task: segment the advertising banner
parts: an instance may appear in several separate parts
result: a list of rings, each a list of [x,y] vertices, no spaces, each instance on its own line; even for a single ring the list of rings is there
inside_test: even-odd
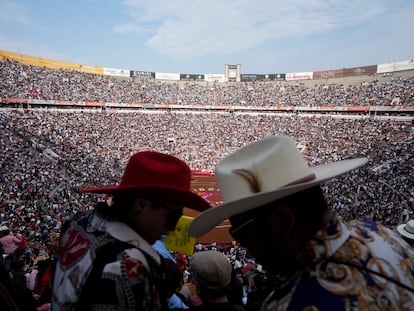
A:
[[[176,73],[162,73],[156,72],[155,75],[155,79],[161,80],[165,80],[178,81],[180,80],[180,74]]]
[[[225,75],[223,74],[205,74],[204,80],[210,82],[224,82],[225,80]]]
[[[116,76],[121,77],[130,77],[130,70],[122,69],[106,68],[105,66],[104,71],[104,75]]]
[[[285,74],[241,74],[240,77],[240,81],[244,82],[255,81],[284,81],[285,79]]]
[[[130,74],[131,77],[145,78],[148,79],[155,79],[155,72],[143,71],[131,71]]]
[[[414,60],[412,59],[410,60],[402,61],[390,63],[379,64],[377,67],[377,72],[379,73],[383,73],[399,71],[408,70],[413,70],[414,68]]]
[[[204,81],[204,75],[202,74],[180,74],[180,80],[195,81]]]
[[[277,73],[276,75],[275,73],[275,77],[274,80],[278,81],[282,81],[286,80],[286,74],[284,73]]]
[[[257,81],[261,81],[265,80],[265,75],[263,74],[242,74],[241,73],[240,78],[242,82]]]
[[[313,72],[301,72],[297,73],[286,73],[286,79],[287,81],[298,80],[309,80],[313,79]]]

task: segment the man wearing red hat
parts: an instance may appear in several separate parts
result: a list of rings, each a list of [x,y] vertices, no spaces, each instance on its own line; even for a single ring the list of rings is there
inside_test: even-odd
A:
[[[187,164],[181,160],[172,156],[156,152],[147,151],[134,154],[129,161],[119,185],[113,186],[86,188],[80,191],[94,193],[104,193],[112,196],[111,204],[101,203],[93,210],[75,215],[62,233],[58,253],[58,259],[54,279],[52,305],[52,310],[166,310],[165,287],[163,283],[163,267],[161,258],[151,245],[163,235],[173,231],[185,207],[201,211],[208,209],[211,205],[190,190],[191,172]]]

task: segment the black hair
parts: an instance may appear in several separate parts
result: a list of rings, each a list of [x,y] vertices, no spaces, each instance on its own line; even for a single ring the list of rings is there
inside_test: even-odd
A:
[[[115,194],[112,199],[112,204],[108,205],[106,201],[99,202],[96,207],[97,211],[105,218],[109,220],[118,221],[128,224],[131,220],[131,211],[136,198],[137,197],[131,194],[121,193],[119,194]]]

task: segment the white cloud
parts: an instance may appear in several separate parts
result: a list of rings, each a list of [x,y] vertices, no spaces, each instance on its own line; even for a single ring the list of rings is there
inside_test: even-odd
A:
[[[241,52],[271,41],[298,36],[304,36],[311,35],[358,23],[374,16],[382,11],[381,1],[374,2],[363,0],[293,0],[289,1],[283,0],[241,0],[237,1],[223,0],[195,0],[191,1],[179,0],[170,1],[162,0],[127,0],[123,2],[134,21],[124,29],[153,30],[146,42],[148,46],[158,53],[167,55],[175,59],[195,58],[213,54],[232,53]],[[118,26],[117,31],[121,32],[122,26]]]
[[[112,29],[114,33],[120,34],[131,33],[141,33],[150,32],[153,30],[143,28],[135,24],[131,23],[125,23],[127,24],[118,25],[113,27]]]

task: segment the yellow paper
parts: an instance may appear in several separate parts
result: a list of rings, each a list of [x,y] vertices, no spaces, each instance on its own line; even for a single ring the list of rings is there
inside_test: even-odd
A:
[[[189,224],[193,219],[193,217],[186,216],[182,216],[179,220],[176,227],[175,231],[169,233],[165,239],[164,242],[168,250],[179,252],[191,256],[194,251],[195,241],[194,237],[189,236],[188,232],[188,228]]]

